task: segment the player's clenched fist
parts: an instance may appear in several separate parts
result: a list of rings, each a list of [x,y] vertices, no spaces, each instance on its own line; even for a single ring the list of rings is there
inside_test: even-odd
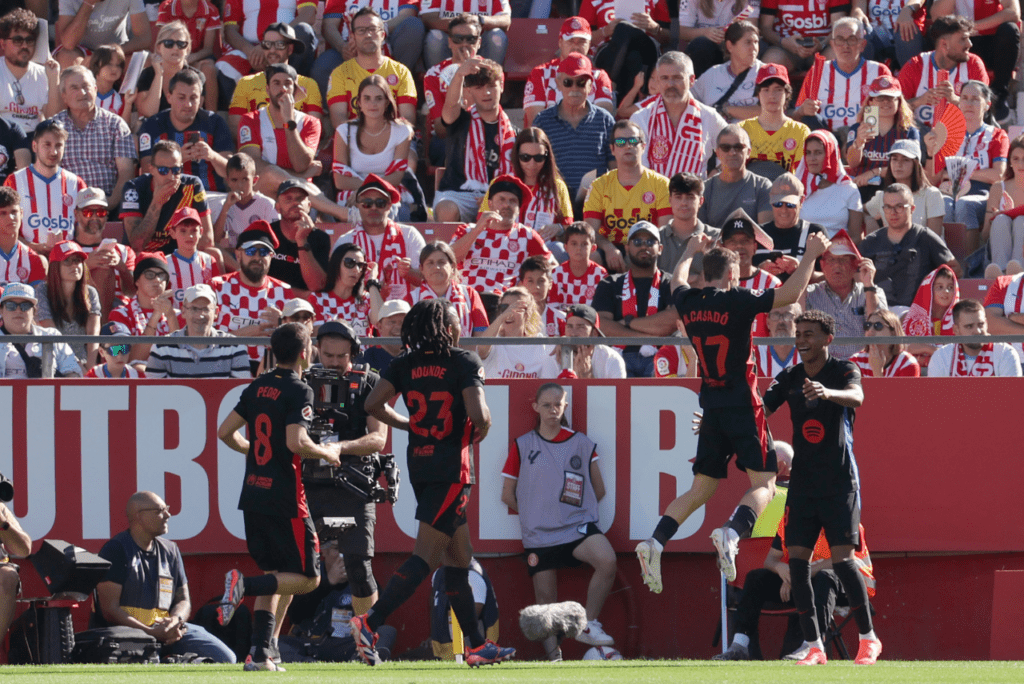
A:
[[[816,259],[826,252],[831,245],[831,241],[822,233],[813,233],[808,238],[804,258],[812,258]]]

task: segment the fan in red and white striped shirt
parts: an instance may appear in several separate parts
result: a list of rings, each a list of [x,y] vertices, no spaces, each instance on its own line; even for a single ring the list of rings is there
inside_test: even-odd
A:
[[[552,275],[553,283],[548,299],[549,304],[556,304],[563,307],[573,304],[591,304],[597,285],[607,274],[607,270],[602,266],[592,261],[587,262],[586,270],[581,276],[574,275],[570,261],[566,261],[555,268]]]
[[[218,272],[217,264],[211,255],[198,251],[198,245],[203,233],[202,221],[198,211],[191,207],[182,207],[175,212],[168,223],[167,231],[177,244],[176,250],[166,258],[170,274],[170,288],[174,293],[175,302],[181,304],[185,290],[193,285],[210,284]]]
[[[78,192],[86,187],[85,182],[74,174],[58,166],[51,168],[44,165],[41,157],[32,166],[21,169],[8,176],[3,184],[15,189],[20,196],[23,210],[21,233],[25,240],[32,244],[46,245],[49,231],[60,231],[61,235],[54,242],[69,239],[74,227],[74,207]],[[43,146],[34,140],[33,150]],[[53,139],[52,135],[46,134],[44,141]]]
[[[352,296],[343,299],[333,292],[312,292],[308,299],[314,310],[314,325],[318,327],[322,323],[334,320],[342,320],[349,323],[360,337],[369,337],[372,331],[372,327],[369,320],[370,304],[369,296],[364,293],[362,297],[358,299]]]
[[[906,351],[901,351],[898,355],[889,360],[884,367],[883,377],[920,377],[920,365],[913,355]],[[851,356],[849,360],[857,365],[861,372],[862,377],[876,377],[870,362],[869,352],[861,351]]]

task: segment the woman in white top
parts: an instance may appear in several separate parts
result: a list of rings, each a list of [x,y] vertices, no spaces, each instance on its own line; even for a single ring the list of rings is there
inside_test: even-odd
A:
[[[729,57],[727,62],[711,67],[694,82],[690,93],[701,102],[717,109],[728,122],[732,123],[758,116],[760,109],[758,99],[753,93],[757,74],[762,64],[757,58],[760,44],[758,29],[753,23],[744,20],[730,24],[724,33],[724,48]],[[732,87],[737,78],[745,73],[744,77],[736,88]],[[720,103],[728,92],[728,97]]]
[[[477,350],[483,362],[487,379],[520,378],[549,379],[557,377],[561,370],[552,353],[553,345],[507,345],[479,346]],[[494,320],[480,337],[542,337],[542,323],[534,298],[523,287],[513,287],[504,292],[499,302]]]
[[[1014,139],[1009,145],[1008,162],[1004,179],[992,185],[989,195],[984,224],[981,233],[981,242],[989,241],[992,262],[986,269],[985,276],[988,280],[1004,274],[1010,261],[1016,261],[1015,273],[1024,262],[1024,135]]]
[[[828,131],[819,130],[811,133],[804,141],[804,155],[795,172],[803,184],[807,193],[801,209],[801,219],[811,222],[824,226],[830,238],[844,228],[855,242],[859,242],[863,237],[864,219],[863,208],[858,188],[844,169],[835,137]]]
[[[907,185],[913,193],[914,209],[911,223],[925,226],[942,237],[945,211],[945,203],[941,192],[929,183],[921,163],[921,148],[917,141],[906,139],[895,141],[890,150],[888,161],[881,185],[884,188],[894,183],[901,183]],[[888,227],[888,220],[882,209],[883,191],[879,190],[865,206],[865,234],[870,234],[882,226]]]
[[[684,50],[693,60],[695,74],[698,78],[711,67],[723,63],[722,44],[726,38],[727,30],[738,19],[755,21],[759,15],[759,3],[754,3],[752,11],[747,12],[748,0],[680,0],[679,21],[679,37],[681,42],[690,41]]]
[[[338,203],[348,203],[365,178],[372,173],[382,177],[397,188],[401,188],[402,179],[408,169],[408,155],[413,133],[412,127],[405,120],[400,118],[392,90],[382,76],[373,73],[361,82],[356,97],[357,118],[337,126],[334,142],[333,180],[339,192]],[[406,201],[392,206],[392,212],[399,212],[393,218],[408,220]],[[358,213],[350,206],[350,221],[357,222]]]

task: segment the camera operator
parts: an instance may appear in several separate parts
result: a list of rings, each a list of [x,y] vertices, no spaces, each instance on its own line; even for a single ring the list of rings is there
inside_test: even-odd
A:
[[[21,527],[12,510],[0,502],[0,649],[15,612],[17,594],[20,592],[19,566],[10,561],[9,553],[19,557],[28,557],[31,553],[32,540]],[[10,481],[0,475],[0,488],[11,488]]]
[[[377,586],[372,573],[371,560],[374,554],[375,502],[363,499],[337,483],[338,469],[312,461],[303,464],[303,477],[312,516],[317,523],[324,517],[354,517],[357,526],[342,533],[339,538],[339,550],[343,555],[352,595],[353,609],[357,615],[365,613],[377,599]],[[365,364],[353,365],[352,360],[360,352],[360,341],[353,327],[343,320],[325,322],[318,331],[317,344],[323,369],[334,371],[348,381],[341,386],[349,389],[356,382],[358,389],[350,390],[351,402],[345,398],[345,410],[320,415],[332,419],[333,435],[327,438],[340,441],[342,466],[348,457],[375,455],[383,449],[387,438],[387,426],[365,412],[363,404],[380,377]]]

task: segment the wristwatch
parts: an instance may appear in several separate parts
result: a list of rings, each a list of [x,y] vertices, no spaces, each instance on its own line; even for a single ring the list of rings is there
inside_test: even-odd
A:
[[[312,247],[307,242],[306,244],[301,246],[297,246],[298,251],[312,251]]]
[[[623,326],[630,329],[630,326],[635,317],[634,315],[626,315],[623,319]]]
[[[297,129],[297,123],[294,120],[285,122],[285,127],[287,130],[291,130],[293,131]]]
[[[382,290],[382,286],[380,281],[376,279],[369,279],[364,282],[367,288],[374,286],[379,290]]]

